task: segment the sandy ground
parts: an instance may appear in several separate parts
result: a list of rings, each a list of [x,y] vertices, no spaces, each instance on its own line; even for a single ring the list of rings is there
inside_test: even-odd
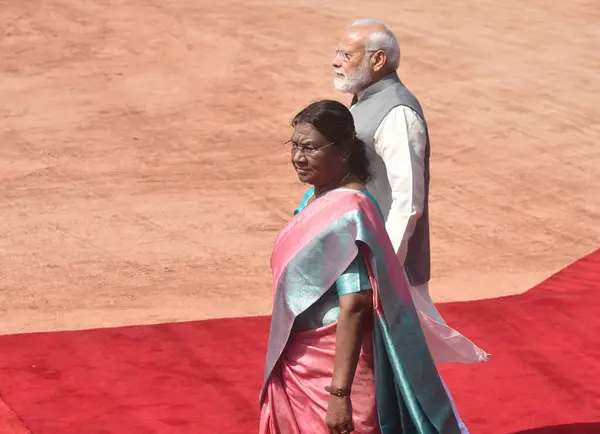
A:
[[[0,333],[86,328],[268,313],[272,304],[268,258],[272,241],[299,200],[304,188],[296,179],[281,143],[289,137],[288,119],[308,102],[321,98],[349,99],[333,90],[330,62],[338,35],[346,23],[360,16],[384,17],[398,33],[403,51],[401,76],[423,103],[433,139],[431,203],[434,277],[431,286],[435,300],[465,300],[521,292],[600,245],[599,140],[600,9],[594,1],[548,2],[439,0],[375,1],[309,1],[105,0],[0,0]]]

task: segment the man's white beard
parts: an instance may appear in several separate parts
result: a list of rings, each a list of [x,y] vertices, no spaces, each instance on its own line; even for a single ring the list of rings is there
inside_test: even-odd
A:
[[[370,83],[370,72],[368,66],[368,58],[365,58],[366,61],[361,64],[353,73],[349,75],[345,74],[341,69],[334,69],[335,74],[344,74],[344,77],[334,77],[334,87],[339,91],[347,93],[356,94],[362,91],[368,87]]]

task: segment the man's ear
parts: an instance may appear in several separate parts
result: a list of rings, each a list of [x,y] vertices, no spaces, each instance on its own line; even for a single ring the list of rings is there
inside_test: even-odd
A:
[[[373,54],[371,58],[371,66],[374,72],[378,72],[382,70],[385,66],[387,62],[387,56],[384,50],[379,50],[374,53]]]

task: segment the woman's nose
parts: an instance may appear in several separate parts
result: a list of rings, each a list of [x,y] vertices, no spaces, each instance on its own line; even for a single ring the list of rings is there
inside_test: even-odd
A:
[[[306,159],[304,155],[304,153],[297,149],[294,149],[292,152],[292,161],[295,163],[302,163],[306,161]]]

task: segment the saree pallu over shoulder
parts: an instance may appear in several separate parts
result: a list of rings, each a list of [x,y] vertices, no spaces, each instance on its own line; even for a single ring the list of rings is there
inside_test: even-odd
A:
[[[375,317],[373,329],[375,381],[377,401],[377,410],[382,433],[395,433],[402,429],[407,433],[432,434],[436,433],[453,434],[460,431],[428,346],[436,347],[434,340],[446,337],[436,329],[425,333],[421,327],[430,320],[421,317],[415,308],[408,283],[387,235],[383,221],[375,205],[367,195],[354,190],[338,189],[316,200],[297,215],[284,227],[275,240],[271,261],[274,286],[274,304],[264,377],[264,383],[260,399],[262,405],[270,380],[289,340],[295,318],[319,299],[353,261],[360,248],[365,256],[373,289]],[[463,337],[462,345],[472,346],[475,354],[479,349]],[[460,334],[445,326],[444,332],[452,331],[454,339]]]

